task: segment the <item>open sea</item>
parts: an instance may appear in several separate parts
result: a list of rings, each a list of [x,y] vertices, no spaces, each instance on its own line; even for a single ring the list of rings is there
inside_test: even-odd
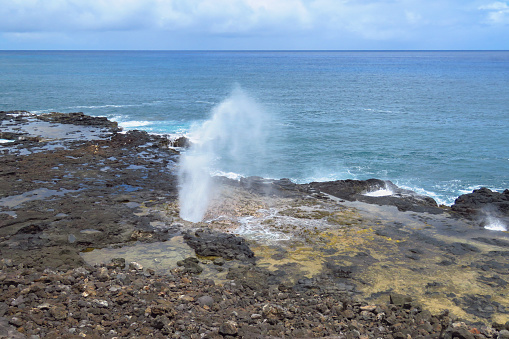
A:
[[[219,111],[239,109],[238,114],[222,114],[227,123],[217,124],[220,133],[234,142],[237,152],[249,154],[240,165],[231,160],[221,162],[222,153],[218,152],[210,170],[231,175],[255,175],[272,178],[289,178],[298,183],[343,179],[387,178],[399,186],[431,196],[441,203],[451,205],[457,196],[483,186],[499,191],[509,188],[509,51],[236,51],[0,51],[0,110],[27,110],[35,113],[80,111],[93,116],[105,116],[118,122],[125,129],[139,129],[162,134],[187,134],[193,126],[209,120]],[[264,131],[249,140],[253,123]],[[242,120],[243,109],[249,110],[250,119]],[[246,142],[239,142],[238,137],[246,136]]]

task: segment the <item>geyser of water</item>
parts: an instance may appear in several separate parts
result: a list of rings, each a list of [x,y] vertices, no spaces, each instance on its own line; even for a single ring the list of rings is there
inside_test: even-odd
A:
[[[179,167],[179,189],[180,215],[182,219],[197,223],[202,220],[214,191],[211,173],[216,172],[232,172],[240,174],[251,174],[253,168],[260,166],[259,159],[265,148],[266,133],[268,125],[268,116],[258,103],[238,87],[227,98],[212,110],[211,118],[200,125],[193,126],[188,136],[192,143],[190,149],[181,156]]]

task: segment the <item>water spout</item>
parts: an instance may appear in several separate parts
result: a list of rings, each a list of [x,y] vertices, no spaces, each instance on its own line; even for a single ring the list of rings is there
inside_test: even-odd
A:
[[[181,218],[192,222],[198,222],[202,220],[211,199],[215,191],[211,173],[216,172],[232,172],[241,174],[248,173],[257,165],[258,158],[265,150],[266,133],[268,124],[268,117],[264,109],[241,89],[236,87],[229,96],[212,110],[211,118],[200,125],[195,126],[191,129],[189,137],[192,143],[190,149],[181,156],[179,167],[179,179],[180,187],[179,191],[180,211]]]

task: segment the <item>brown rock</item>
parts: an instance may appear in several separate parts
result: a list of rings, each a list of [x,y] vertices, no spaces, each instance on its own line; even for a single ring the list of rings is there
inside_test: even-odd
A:
[[[238,324],[235,322],[231,320],[229,320],[222,324],[219,329],[219,333],[225,335],[236,335],[238,332]]]
[[[50,309],[50,313],[54,319],[59,320],[63,320],[67,318],[68,313],[65,307],[61,306],[55,306],[51,308]]]

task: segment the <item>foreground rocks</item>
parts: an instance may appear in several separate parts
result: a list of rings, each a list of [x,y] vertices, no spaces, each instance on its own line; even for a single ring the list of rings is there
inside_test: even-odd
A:
[[[219,285],[174,271],[170,275],[158,276],[133,264],[125,268],[113,263],[105,266],[93,267],[86,266],[64,271],[46,269],[42,271],[15,266],[1,268],[0,275],[0,335],[11,338],[73,338],[77,337],[132,338],[148,337],[163,338],[308,338],[316,337],[343,338],[502,338],[509,328],[509,324],[495,324],[495,328],[486,326],[472,327],[456,321],[448,312],[434,315],[423,309],[408,297],[393,295],[389,303],[382,305],[371,305],[351,297],[328,277],[315,278],[312,287],[304,289],[286,284],[266,285],[260,288],[241,278]],[[243,267],[244,274],[249,274],[254,267]]]

